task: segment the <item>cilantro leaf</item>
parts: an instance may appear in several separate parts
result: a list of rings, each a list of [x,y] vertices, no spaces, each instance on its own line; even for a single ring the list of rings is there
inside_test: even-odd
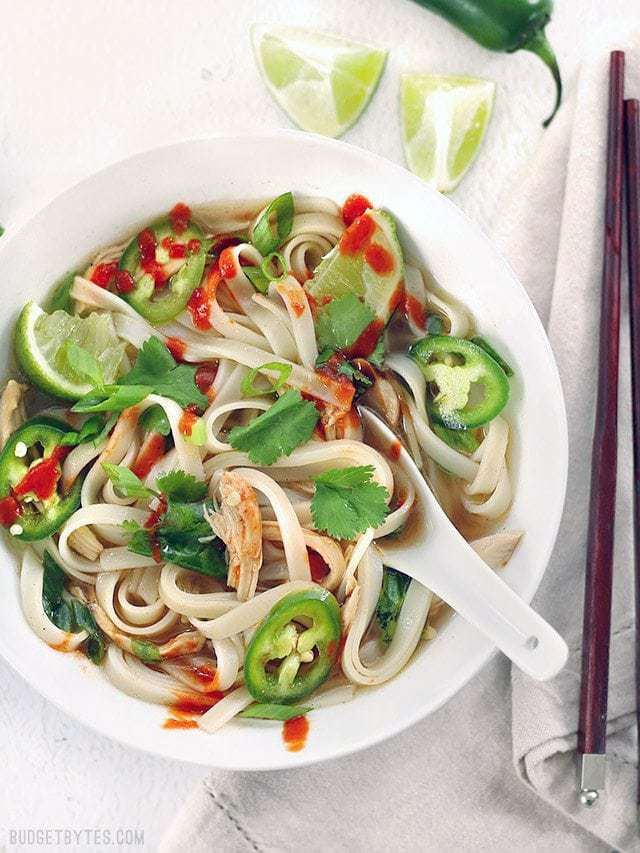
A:
[[[97,360],[91,353],[71,340],[67,340],[64,344],[63,349],[63,355],[68,365],[75,374],[83,380],[90,382],[96,387],[102,387],[104,380],[103,373]]]
[[[316,320],[316,332],[319,348],[344,349],[354,344],[364,330],[375,318],[374,312],[352,292],[334,299],[319,310]]]
[[[190,503],[169,500],[166,511],[156,528],[152,531],[142,528],[138,524],[124,522],[122,526],[125,531],[133,534],[128,544],[128,550],[146,556],[154,556],[154,551],[159,553],[162,560],[176,564],[204,575],[225,579],[227,575],[227,567],[223,542],[213,536],[212,530],[204,514],[213,510],[211,501]]]
[[[142,498],[151,497],[156,494],[153,490],[145,486],[138,476],[128,468],[124,466],[107,463],[102,463],[102,467],[110,481],[111,481],[116,489],[123,497]]]
[[[383,639],[385,643],[390,643],[395,633],[398,619],[411,579],[406,575],[394,569],[384,566],[383,583],[376,607],[376,617],[383,633]]]
[[[141,428],[148,432],[154,432],[166,436],[170,434],[171,430],[170,423],[161,405],[152,405],[141,414],[138,422]]]
[[[229,442],[234,449],[247,452],[253,464],[267,466],[273,464],[279,457],[289,455],[294,449],[309,440],[319,418],[319,413],[312,402],[303,400],[299,391],[290,390],[277,400],[275,404],[245,427],[234,427],[229,434]]]
[[[46,550],[43,556],[43,578],[42,601],[43,608],[48,618],[59,628],[70,633],[77,633],[84,629],[88,635],[84,650],[88,657],[97,665],[101,662],[105,653],[105,643],[102,635],[89,608],[81,600],[64,595],[65,572]]]
[[[348,361],[343,361],[338,368],[337,374],[341,374],[346,375],[356,388],[356,393],[360,395],[373,385],[373,381],[369,377]]]
[[[188,503],[198,501],[203,499],[207,492],[207,487],[206,483],[196,480],[194,476],[179,470],[173,470],[162,476],[157,478],[156,483],[158,488],[167,498]]]
[[[157,337],[150,337],[139,350],[135,365],[120,381],[121,385],[132,386],[151,386],[151,392],[172,399],[184,408],[192,403],[204,409],[208,406],[208,399],[198,388],[195,383],[196,368],[183,364],[177,364],[166,346]]]
[[[81,413],[107,412],[118,413],[142,401],[154,391],[153,387],[140,385],[109,385],[99,389],[94,389],[82,398],[72,407],[71,411]]]
[[[330,469],[314,478],[316,489],[311,504],[311,511],[314,524],[317,529],[326,531],[332,537],[342,539],[352,539],[370,527],[376,528],[383,522],[388,512],[387,501],[389,497],[387,489],[372,480],[373,466],[358,466],[340,469]]]

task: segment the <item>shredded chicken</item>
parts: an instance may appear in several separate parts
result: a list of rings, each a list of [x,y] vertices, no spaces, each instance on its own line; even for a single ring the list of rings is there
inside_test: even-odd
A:
[[[398,429],[400,418],[400,402],[391,382],[380,374],[376,374],[375,382],[372,387],[367,390],[362,400],[381,415],[388,425],[393,429]]]
[[[508,531],[497,533],[475,540],[470,543],[472,547],[476,552],[491,568],[496,569],[504,567],[511,557],[523,534],[523,531]]]
[[[0,398],[0,449],[3,448],[9,438],[14,431],[25,422],[26,418],[23,399],[24,392],[26,391],[26,386],[22,385],[14,380],[9,380]]]
[[[101,553],[104,549],[103,545],[88,526],[82,526],[71,533],[68,538],[68,543],[72,549],[85,558],[92,561],[96,561]]]
[[[228,546],[229,562],[227,584],[237,590],[238,598],[244,601],[252,598],[255,593],[260,568],[262,564],[262,522],[256,494],[252,487],[241,477],[233,471],[226,471],[222,476],[219,487],[220,499],[220,508],[210,516],[208,520],[215,534]]]

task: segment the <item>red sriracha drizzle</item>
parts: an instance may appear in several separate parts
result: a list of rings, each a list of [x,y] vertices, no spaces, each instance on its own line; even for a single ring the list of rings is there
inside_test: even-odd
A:
[[[146,440],[131,469],[133,473],[141,479],[144,479],[149,473],[156,462],[164,455],[165,449],[165,437],[158,433],[153,433]]]
[[[344,224],[348,227],[358,218],[364,214],[366,210],[372,208],[371,202],[365,197],[359,194],[351,194],[345,201],[342,208],[342,217]]]
[[[379,275],[386,275],[393,271],[395,266],[393,256],[383,247],[376,243],[372,243],[365,247],[363,258],[365,262]]]
[[[184,357],[186,350],[186,343],[177,337],[168,337],[165,342],[167,348],[176,361],[184,361]]]
[[[425,309],[418,299],[406,292],[404,300],[404,311],[406,318],[412,320],[415,325],[422,330],[426,329],[427,322],[427,318]]]
[[[177,234],[183,233],[188,227],[191,214],[190,208],[185,204],[179,201],[169,213],[169,217],[173,231]]]
[[[199,417],[197,406],[191,404],[184,410],[179,422],[179,429],[182,434],[186,436],[191,436],[194,427]]]
[[[162,556],[156,532],[161,520],[167,509],[167,503],[163,498],[159,498],[158,503],[155,510],[152,510],[144,523],[144,528],[149,531],[150,541],[153,559],[157,563],[162,562]]]
[[[226,248],[221,253],[219,259],[219,271],[223,278],[233,278],[236,274],[236,261],[233,253],[230,248]]]
[[[221,280],[221,276],[217,266],[213,266],[210,270],[204,285],[196,288],[192,294],[187,307],[191,314],[194,326],[202,331],[206,331],[213,328],[209,318],[211,302],[215,299],[217,288]]]
[[[140,261],[142,266],[151,262],[155,261],[156,245],[156,241],[155,236],[152,230],[147,228],[138,234],[137,241],[140,254]]]
[[[317,583],[327,576],[330,572],[329,566],[319,553],[307,547],[307,552],[309,560],[311,575],[313,581]]]
[[[121,293],[130,293],[134,288],[134,280],[130,272],[126,270],[118,270],[115,275],[115,286],[117,291]]]
[[[37,499],[44,501],[50,498],[54,493],[61,474],[60,463],[70,451],[71,447],[55,447],[50,456],[34,465],[14,488],[13,493],[18,497],[33,493]]]
[[[195,375],[195,383],[201,393],[206,394],[211,388],[217,373],[217,364],[204,364],[197,368]]]
[[[375,232],[376,226],[374,221],[366,213],[352,223],[343,234],[339,242],[339,250],[341,254],[350,255],[355,255],[364,247],[371,238]]]
[[[309,728],[309,723],[306,717],[300,716],[286,721],[283,726],[282,738],[288,751],[295,752],[302,750],[306,744]]]
[[[13,496],[8,496],[0,501],[0,523],[4,526],[10,526],[19,518],[21,510],[20,506]]]
[[[113,262],[98,264],[92,272],[90,280],[100,287],[107,288],[112,282],[116,274],[117,266],[117,262]]]

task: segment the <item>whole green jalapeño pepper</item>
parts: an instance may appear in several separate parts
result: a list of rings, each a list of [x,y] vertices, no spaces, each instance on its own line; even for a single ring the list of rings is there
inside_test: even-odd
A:
[[[555,54],[546,37],[544,31],[553,11],[553,0],[416,0],[419,4],[441,16],[485,48],[494,51],[511,53],[522,49],[536,54],[550,70],[556,85],[556,100],[552,114],[542,123],[545,127],[551,122],[560,105],[562,97],[562,81]]]
[[[12,533],[18,540],[31,541],[47,538],[60,529],[64,523],[79,507],[83,476],[78,476],[69,492],[63,495],[60,490],[60,477],[62,460],[70,448],[60,446],[61,437],[71,428],[62,421],[42,416],[29,420],[12,434],[0,454],[0,520],[4,525],[12,528]]]
[[[409,353],[419,366],[427,381],[436,390],[427,399],[427,407],[433,420],[453,430],[463,430],[485,425],[498,415],[507,403],[509,396],[509,381],[503,369],[485,350],[468,340],[444,335],[426,337],[412,344]],[[475,394],[477,386],[481,386],[481,393]]]
[[[179,234],[175,232],[169,218],[165,217],[151,224],[133,239],[124,252],[119,263],[119,269],[128,271],[133,276],[134,286],[132,290],[120,294],[137,312],[152,324],[159,325],[169,322],[185,309],[194,290],[199,285],[203,275],[209,243],[198,226],[191,222]],[[179,246],[182,257],[172,250],[172,243],[175,249]],[[177,265],[178,269],[170,273]]]
[[[339,606],[330,592],[320,588],[288,594],[276,604],[254,634],[245,655],[244,672],[247,689],[258,702],[283,704],[295,702],[311,693],[327,679],[338,652],[341,630]]]

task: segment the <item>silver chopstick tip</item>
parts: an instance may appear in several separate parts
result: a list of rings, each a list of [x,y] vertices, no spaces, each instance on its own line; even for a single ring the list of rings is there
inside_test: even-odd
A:
[[[582,789],[580,792],[579,798],[582,805],[589,807],[593,806],[599,798],[599,792],[594,789]]]
[[[587,753],[579,755],[578,768],[578,785],[579,797],[581,804],[587,807],[593,806],[599,798],[599,792],[604,789],[605,785],[606,765],[606,754]]]

